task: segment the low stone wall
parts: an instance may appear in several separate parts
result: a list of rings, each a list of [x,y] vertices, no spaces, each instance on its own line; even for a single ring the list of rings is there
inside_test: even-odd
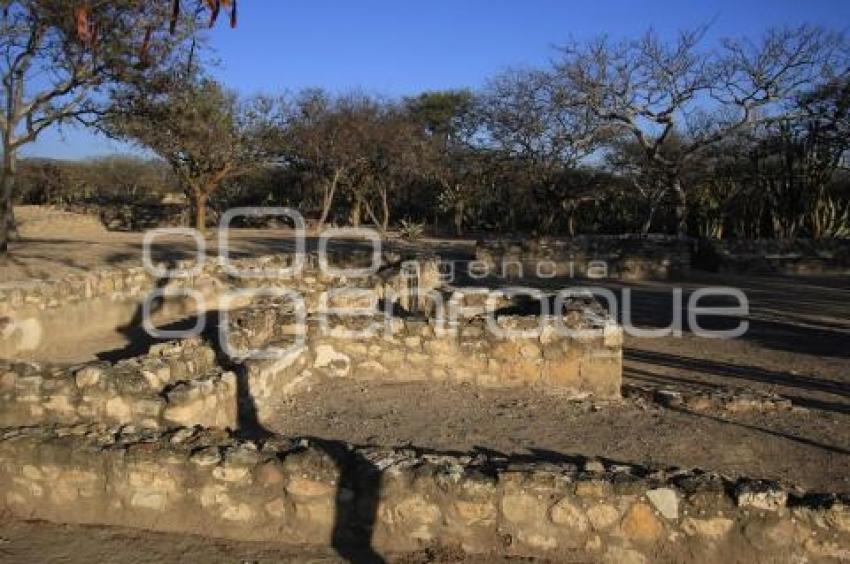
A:
[[[280,304],[259,303],[230,313],[228,317],[228,344],[234,354],[243,357],[250,391],[261,421],[273,413],[276,401],[294,391],[312,377],[336,378],[341,377],[392,382],[421,381],[445,381],[497,388],[532,387],[573,397],[619,398],[622,378],[622,328],[582,302],[568,305],[570,310],[558,320],[553,316],[493,315],[489,321],[480,314],[451,321],[444,317],[395,317],[382,313],[354,317],[316,314],[308,315],[300,328],[291,309]],[[258,358],[276,351],[276,358]]]
[[[822,240],[797,239],[793,240],[701,240],[697,242],[693,265],[698,268],[713,271],[739,273],[749,272],[760,273],[776,273],[789,275],[826,274],[850,274],[850,239],[830,239]]]
[[[67,235],[70,231],[78,234],[82,232],[91,234],[106,232],[105,228],[97,216],[92,215],[72,213],[53,206],[31,205],[20,205],[14,207],[15,220],[19,235],[23,238],[39,238],[48,235]]]
[[[631,383],[623,387],[623,396],[627,398],[635,398],[643,402],[656,403],[669,408],[683,408],[695,412],[755,413],[767,414],[792,411],[805,412],[805,408],[794,406],[791,400],[774,393],[761,391],[730,388],[722,388],[709,390],[686,390],[682,391],[666,388]]]
[[[23,310],[38,310],[63,309],[78,303],[102,299],[109,302],[138,301],[157,285],[158,279],[141,266],[136,267],[106,268],[79,274],[72,274],[56,279],[13,282],[0,285],[0,316]],[[168,288],[193,288],[211,280],[232,285],[238,280],[240,287],[249,287],[267,286],[275,281],[278,286],[290,286],[299,291],[311,289],[322,290],[331,282],[339,282],[339,278],[324,275],[319,271],[317,255],[313,254],[305,256],[305,266],[300,274],[283,278],[265,277],[259,276],[263,271],[273,272],[291,267],[295,260],[293,252],[232,260],[230,266],[245,273],[247,277],[240,279],[230,276],[220,258],[210,257],[196,275],[171,279]],[[345,254],[330,259],[341,268],[353,267],[353,263],[359,265],[362,257]],[[170,265],[170,269],[192,271],[198,266],[195,261],[183,260]]]
[[[302,294],[305,324],[289,299],[261,298],[260,308],[248,307],[253,297],[217,303],[234,282],[215,268],[194,278],[176,280],[194,289],[205,288],[207,308],[219,310],[220,322],[228,328],[220,345],[229,359],[227,366],[240,372],[246,388],[238,395],[237,375],[219,369],[213,349],[198,339],[153,346],[150,354],[114,363],[93,363],[68,369],[34,363],[14,362],[1,365],[0,424],[19,425],[102,421],[154,428],[197,424],[235,429],[240,409],[257,412],[261,423],[272,417],[280,399],[314,377],[349,377],[393,382],[417,380],[467,382],[486,387],[536,387],[573,396],[619,397],[622,368],[622,329],[610,320],[592,297],[571,300],[560,317],[503,314],[485,318],[486,291],[440,291],[439,263],[433,258],[419,259],[413,277],[401,263],[387,266],[374,275],[359,281],[361,293],[324,296],[325,291],[336,290],[348,282],[308,269],[297,278],[240,277],[238,289],[282,287]],[[58,300],[37,302],[43,315],[54,316],[60,325],[70,306]],[[287,255],[240,263],[243,269],[269,270],[286,264]],[[267,352],[270,347],[289,348],[300,331],[304,341],[282,357],[258,356],[249,351]],[[343,316],[329,313],[334,307],[363,307],[363,301],[373,307],[367,315]],[[128,287],[126,278],[120,286],[108,285],[93,303],[116,298],[107,291],[124,292]],[[141,292],[145,284],[135,278],[130,293]],[[496,302],[509,310],[512,304],[502,296]],[[72,340],[79,335],[72,326],[65,335]],[[423,294],[412,300],[411,289]],[[447,316],[446,301],[455,313]],[[380,310],[373,302],[384,301]]]
[[[562,277],[602,279],[611,278],[627,280],[666,279],[688,271],[690,264],[690,243],[673,237],[652,235],[648,236],[624,235],[620,236],[578,236],[566,239],[512,240],[479,241],[476,247],[476,259],[485,265],[492,275],[509,278]]]
[[[184,428],[163,434],[97,426],[78,426],[69,428],[0,430],[0,506],[15,517],[59,522],[123,526],[219,537],[335,547],[342,554],[365,561],[370,554],[399,552],[437,546],[460,548],[470,553],[542,557],[560,560],[618,563],[681,562],[824,562],[850,559],[850,497],[793,495],[776,483],[729,479],[710,473],[575,460],[557,462],[521,461],[494,456],[429,454],[410,449],[355,448],[345,444],[291,440],[273,435],[261,441],[238,440],[223,433]]]
[[[188,339],[184,341],[154,345],[149,354],[115,363],[96,362],[74,367],[54,367],[37,363],[0,363],[0,426],[65,424],[103,422],[114,424],[130,424],[148,428],[200,425],[237,429],[237,395],[236,376],[231,372],[223,372],[216,364],[214,351],[198,339]]]
[[[111,231],[141,231],[149,229],[168,227],[178,227],[190,224],[188,206],[180,204],[152,203],[127,203],[109,202],[107,203],[84,203],[63,205],[63,209],[76,214],[97,218],[100,224]],[[211,214],[210,223],[216,219]]]
[[[222,306],[221,299],[231,289],[278,288],[296,291],[300,294],[308,311],[313,311],[319,307],[322,295],[329,290],[352,286],[378,290],[382,294],[390,290],[401,291],[408,278],[400,274],[400,258],[391,256],[384,257],[385,264],[377,274],[362,279],[350,280],[321,272],[316,254],[307,255],[304,268],[298,275],[285,277],[261,276],[262,272],[273,272],[291,267],[295,258],[291,252],[283,254],[232,260],[231,266],[247,275],[241,277],[232,275],[218,259],[210,259],[195,276],[171,279],[164,284],[141,267],[103,269],[83,274],[74,274],[59,279],[22,282],[0,285],[0,358],[37,358],[50,351],[57,341],[76,340],[114,330],[139,321],[141,304],[151,291],[158,287],[171,294],[154,309],[153,323],[177,320],[198,313],[198,305],[195,298],[180,294],[190,289],[202,297],[205,310],[215,310]],[[420,273],[425,290],[435,287],[438,277],[436,259],[420,257]],[[338,268],[351,268],[364,264],[364,255],[353,252],[335,254],[330,258]],[[196,264],[191,261],[178,261],[171,269],[192,270]]]

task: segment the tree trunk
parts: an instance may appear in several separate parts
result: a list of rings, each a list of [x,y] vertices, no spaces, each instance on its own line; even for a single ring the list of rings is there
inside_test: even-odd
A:
[[[326,222],[330,212],[335,194],[341,174],[338,170],[334,175],[330,183],[329,187],[327,187],[323,196],[323,206],[322,213],[317,226],[318,230],[322,230]]]
[[[385,234],[386,230],[383,226],[382,222],[377,217],[371,204],[367,201],[363,200],[362,202],[368,216],[377,229],[383,234]]]
[[[645,221],[640,232],[644,235],[648,235],[651,229],[655,213],[656,213],[656,204],[651,204]]]
[[[687,239],[688,229],[688,210],[686,193],[677,175],[673,182],[673,188],[676,198],[675,214],[676,220],[676,234],[679,239]]]
[[[200,190],[194,192],[195,221],[195,228],[203,234],[206,234],[206,207],[208,198],[208,194]]]
[[[8,254],[8,242],[12,240],[15,233],[15,225],[13,203],[13,199],[16,180],[17,165],[16,154],[16,149],[10,148],[7,144],[4,148],[2,179],[2,188],[0,192],[0,257],[5,258]]]
[[[382,211],[383,215],[382,220],[382,231],[387,232],[389,227],[390,219],[390,210],[388,200],[388,190],[385,189],[381,190],[381,195]]]
[[[455,206],[454,221],[455,227],[455,231],[457,236],[463,236],[463,226],[464,206],[463,202],[458,202]]]
[[[352,204],[351,210],[349,216],[349,220],[351,225],[356,228],[360,227],[362,219],[362,204],[360,198],[356,198]]]

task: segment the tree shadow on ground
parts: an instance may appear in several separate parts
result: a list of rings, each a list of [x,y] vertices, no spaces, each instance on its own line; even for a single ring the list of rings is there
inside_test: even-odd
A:
[[[782,438],[793,442],[820,449],[837,454],[846,456],[850,456],[850,450],[841,447],[829,445],[803,437],[796,436],[791,434],[773,430],[762,427],[728,419],[704,413],[700,413],[683,408],[675,407],[670,407],[668,409],[694,417],[706,419],[723,424],[734,426]]]
[[[821,392],[850,398],[850,384],[842,382],[823,379],[787,372],[774,371],[755,366],[734,364],[726,362],[682,356],[666,353],[651,351],[631,349],[625,349],[624,354],[624,360],[633,361],[665,367],[692,371],[734,379],[778,386],[790,387],[810,391]]]

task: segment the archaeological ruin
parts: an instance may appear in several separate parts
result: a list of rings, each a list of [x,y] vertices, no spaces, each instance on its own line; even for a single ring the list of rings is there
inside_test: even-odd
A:
[[[17,518],[119,526],[255,540],[397,552],[437,545],[457,546],[470,553],[595,559],[607,562],[648,562],[660,557],[705,562],[737,560],[767,561],[790,553],[801,562],[850,558],[850,498],[811,495],[770,481],[732,478],[710,472],[573,459],[556,462],[483,453],[434,452],[426,449],[353,445],[314,438],[285,437],[265,430],[278,401],[301,388],[340,378],[390,384],[404,381],[459,382],[483,388],[534,388],[570,401],[581,398],[617,400],[622,392],[623,331],[591,295],[510,295],[499,290],[456,286],[442,278],[438,256],[384,256],[377,272],[361,277],[325,272],[311,254],[299,274],[280,276],[298,262],[287,254],[221,263],[176,262],[177,277],[160,280],[142,268],[107,270],[0,290],[2,324],[0,393],[0,507]],[[140,353],[130,350],[106,360],[72,364],[44,362],[51,352],[66,350],[82,337],[131,328],[148,309],[163,334]],[[176,324],[197,329],[193,337],[171,338],[164,328]],[[675,264],[662,260],[648,270],[663,275]],[[361,264],[363,257],[348,253],[338,261]],[[622,276],[642,270],[622,263]],[[668,402],[697,401],[670,396]],[[789,408],[777,401],[769,409]]]

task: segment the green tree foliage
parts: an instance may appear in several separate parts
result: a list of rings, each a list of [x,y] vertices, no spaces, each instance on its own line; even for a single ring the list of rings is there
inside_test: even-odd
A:
[[[270,140],[275,137],[274,114],[274,103],[267,99],[240,101],[235,94],[226,90],[213,80],[205,78],[177,79],[159,92],[152,92],[146,89],[132,92],[123,98],[109,119],[108,127],[114,135],[130,140],[154,152],[170,165],[180,185],[192,202],[195,228],[206,230],[206,211],[209,197],[225,180],[245,174],[263,163],[269,156]]]

